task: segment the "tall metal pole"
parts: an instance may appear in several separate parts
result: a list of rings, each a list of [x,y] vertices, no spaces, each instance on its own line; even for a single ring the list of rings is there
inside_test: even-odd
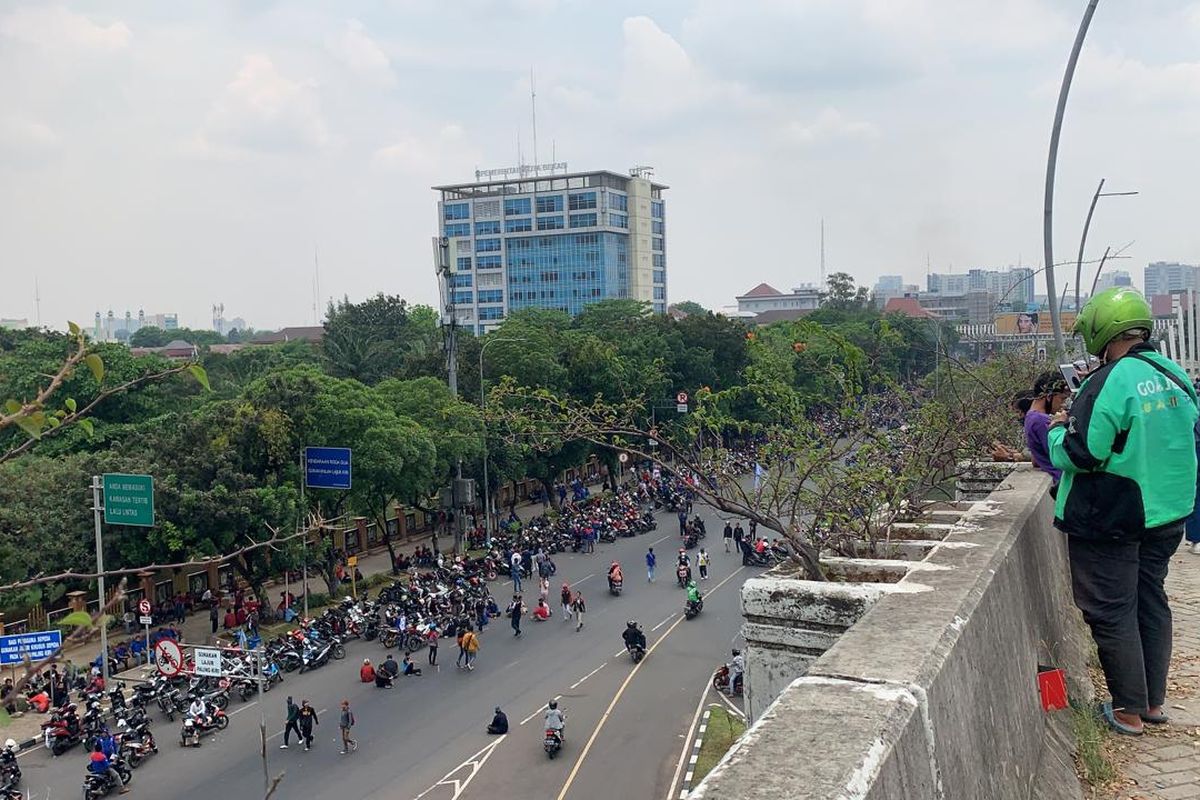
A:
[[[1077,257],[1075,288],[1074,297],[1075,301],[1074,308],[1077,315],[1080,309],[1081,270],[1084,251],[1087,237],[1095,209],[1106,179],[1102,178],[1091,201],[1084,225]]]
[[[1089,0],[1074,42],[1060,89],[1050,143],[1045,184],[1043,230],[1044,246],[1044,265],[1048,298],[1056,350],[1060,353],[1066,352],[1059,311],[1056,301],[1058,296],[1055,280],[1052,235],[1053,199],[1057,157],[1062,124],[1068,95],[1082,45],[1099,0]]]
[[[483,415],[486,400],[485,396],[483,362],[484,355],[487,345],[491,343],[490,340],[483,343],[480,349],[479,358],[479,378],[481,423],[483,427],[483,487],[485,518],[485,535],[486,545],[490,548],[493,527],[492,523],[491,498],[488,463],[489,459],[486,426]]]
[[[458,389],[457,316],[455,312],[454,289],[452,284],[449,254],[449,241],[447,237],[442,237],[439,241],[439,270],[445,282],[446,308],[449,313],[449,319],[447,339],[447,357],[448,387],[453,397],[457,399],[459,395]],[[457,510],[455,529],[455,552],[462,552],[464,524],[464,505],[455,502],[458,494],[457,489],[462,479],[462,462],[460,458],[456,465],[456,479],[451,491],[452,505]]]
[[[301,451],[301,511],[302,515],[301,522],[305,532],[301,538],[302,542],[302,580],[303,610],[305,619],[309,618],[307,560],[307,543],[308,539],[307,510],[305,499],[306,477],[306,465],[303,451]]]
[[[102,543],[102,481],[100,476],[94,475],[92,481],[95,543],[98,583],[99,608],[102,613],[107,602],[104,572],[104,567]],[[101,666],[102,676],[107,688],[109,681],[108,640],[107,635],[107,625],[101,614],[100,626]]]

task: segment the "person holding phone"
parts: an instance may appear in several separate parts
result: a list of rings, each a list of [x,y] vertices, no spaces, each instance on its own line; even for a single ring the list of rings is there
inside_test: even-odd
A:
[[[1055,486],[1054,493],[1063,473],[1051,463],[1049,448],[1048,434],[1052,416],[1061,412],[1070,396],[1070,390],[1064,377],[1058,371],[1048,371],[1040,376],[1035,383],[1030,404],[1023,421],[1025,440],[1035,467],[1050,475]]]

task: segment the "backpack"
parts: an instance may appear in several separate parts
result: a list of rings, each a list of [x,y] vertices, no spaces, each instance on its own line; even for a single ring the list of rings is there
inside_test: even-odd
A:
[[[478,642],[477,638],[473,632],[467,632],[463,638],[463,649],[470,653],[474,653],[478,651]]]

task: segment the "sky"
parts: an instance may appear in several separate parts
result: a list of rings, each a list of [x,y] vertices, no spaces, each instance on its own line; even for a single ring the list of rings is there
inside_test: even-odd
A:
[[[1043,180],[1055,99],[1084,0],[670,0],[480,0],[67,2],[0,0],[0,318],[37,318],[35,280],[43,325],[90,324],[95,310],[176,312],[185,326],[206,326],[214,303],[259,329],[313,323],[314,253],[319,260],[321,301],[386,292],[429,304],[436,300],[430,239],[437,231],[434,184],[470,181],[476,168],[500,168],[533,159],[529,73],[536,81],[538,159],[566,161],[573,171],[650,165],[666,185],[668,300],[694,300],[719,311],[762,280],[782,289],[818,281],[820,220],[825,219],[827,272],[846,271],[868,286],[884,273],[923,283],[925,272],[1041,264]],[[1194,200],[1200,163],[1200,2],[1104,2],[1096,13],[1068,105],[1057,182],[1055,260],[1072,260],[1095,184],[1141,194],[1100,200],[1086,257],[1098,258],[1105,246],[1124,247],[1137,286],[1148,260],[1200,261],[1200,233]]]

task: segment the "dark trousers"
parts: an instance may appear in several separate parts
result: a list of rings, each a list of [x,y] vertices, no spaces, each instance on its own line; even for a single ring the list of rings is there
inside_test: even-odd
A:
[[[284,732],[284,743],[285,745],[289,743],[289,733],[294,732],[298,740],[303,742],[304,738],[295,720],[287,722]]]
[[[311,747],[313,739],[313,730],[311,724],[309,726],[300,726],[298,733],[300,739],[304,742],[306,746]]]
[[[1068,535],[1068,547],[1074,599],[1092,632],[1114,708],[1135,714],[1164,704],[1168,669],[1172,648],[1172,616],[1164,586],[1170,558],[1179,546],[1184,528],[1180,525],[1137,541],[1127,542],[1095,541]]]
[[[429,646],[428,664],[432,665],[436,665],[437,656],[438,648],[436,644]]]

